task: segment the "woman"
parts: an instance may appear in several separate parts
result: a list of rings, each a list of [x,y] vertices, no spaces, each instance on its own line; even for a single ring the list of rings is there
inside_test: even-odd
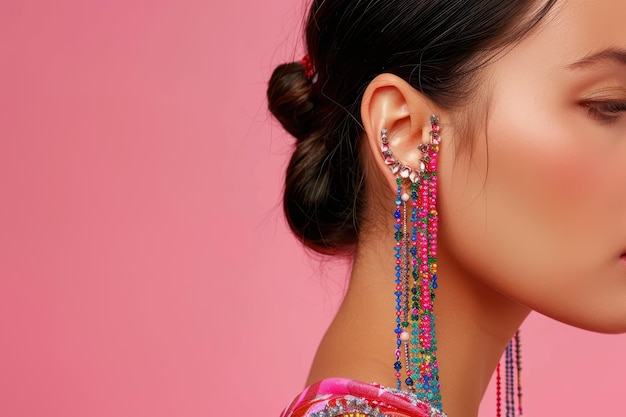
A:
[[[482,396],[503,351],[531,309],[577,327],[608,333],[626,332],[626,40],[626,3],[618,0],[483,1],[369,0],[313,1],[306,27],[307,56],[302,61],[277,67],[268,87],[269,108],[298,142],[287,171],[284,206],[292,231],[309,247],[324,254],[352,256],[353,264],[348,292],[317,353],[309,378],[310,387],[285,412],[285,416],[448,415],[452,417],[476,416]]]

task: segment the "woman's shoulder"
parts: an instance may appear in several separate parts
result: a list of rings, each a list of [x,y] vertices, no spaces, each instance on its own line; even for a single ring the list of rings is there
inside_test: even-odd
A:
[[[385,387],[375,383],[370,384],[346,378],[328,378],[320,381],[308,387],[298,396],[293,401],[281,415],[281,417],[446,417],[442,412],[421,401],[413,394],[407,392]]]

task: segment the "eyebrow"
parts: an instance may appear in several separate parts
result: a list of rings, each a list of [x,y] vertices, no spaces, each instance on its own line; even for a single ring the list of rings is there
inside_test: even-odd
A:
[[[626,65],[626,49],[618,48],[608,48],[598,52],[590,54],[571,64],[567,65],[567,68],[573,70],[577,70],[602,63],[615,63],[623,65]]]

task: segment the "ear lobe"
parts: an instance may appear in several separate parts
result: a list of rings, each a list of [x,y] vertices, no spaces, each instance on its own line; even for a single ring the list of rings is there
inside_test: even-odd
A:
[[[419,143],[428,143],[430,128],[430,115],[435,112],[435,107],[430,100],[401,78],[392,74],[380,74],[368,86],[363,96],[361,107],[361,115],[368,144],[377,168],[381,170],[392,190],[396,188],[395,178],[388,167],[384,162],[381,149],[381,133],[383,129],[387,130],[387,140],[395,158],[404,164],[413,167],[418,167],[422,156],[418,149]]]

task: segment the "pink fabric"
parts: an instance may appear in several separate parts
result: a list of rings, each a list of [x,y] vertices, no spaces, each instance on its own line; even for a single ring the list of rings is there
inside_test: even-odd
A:
[[[281,417],[315,417],[316,413],[326,412],[320,415],[332,417],[344,414],[357,413],[374,416],[379,415],[398,417],[446,417],[443,413],[418,400],[412,395],[401,391],[393,390],[374,383],[370,384],[343,378],[331,378],[317,382],[304,390],[281,415]],[[335,407],[339,404],[343,405],[345,409],[344,413],[336,414]],[[366,407],[371,407],[372,411],[368,412]],[[378,409],[379,414],[375,413],[374,409]]]

